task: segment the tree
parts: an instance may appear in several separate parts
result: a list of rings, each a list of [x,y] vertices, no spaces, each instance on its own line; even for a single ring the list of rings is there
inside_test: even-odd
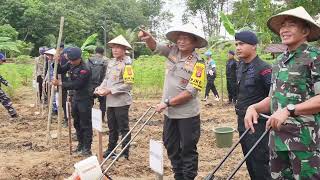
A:
[[[221,24],[219,20],[219,12],[222,11],[227,0],[187,0],[187,11],[189,11],[194,16],[198,14],[200,15],[201,21],[203,26],[203,30],[208,37],[214,35],[214,36],[218,36],[220,34],[220,30]]]

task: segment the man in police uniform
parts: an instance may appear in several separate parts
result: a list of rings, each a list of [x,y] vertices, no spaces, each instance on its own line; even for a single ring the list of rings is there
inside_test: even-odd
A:
[[[160,112],[164,111],[163,141],[166,148],[168,156],[171,162],[174,173],[174,178],[178,180],[189,180],[193,179],[197,176],[198,166],[198,158],[197,145],[200,135],[200,116],[199,101],[197,97],[199,88],[191,83],[195,81],[190,80],[194,74],[204,78],[205,68],[203,63],[203,69],[194,67],[201,67],[196,65],[201,59],[194,49],[207,46],[207,42],[198,32],[200,32],[190,25],[184,25],[179,27],[171,29],[166,35],[169,40],[175,43],[174,45],[166,45],[157,43],[150,33],[142,30],[138,34],[141,40],[145,41],[150,49],[168,58],[166,65],[166,71],[163,96],[161,103],[156,106],[156,111]]]
[[[91,154],[92,133],[91,105],[89,89],[90,72],[86,65],[81,58],[81,49],[76,47],[74,48],[70,48],[67,52],[67,58],[69,62],[63,66],[58,67],[58,74],[69,72],[70,76],[70,80],[61,82],[55,78],[52,82],[53,85],[57,86],[59,85],[68,90],[75,90],[72,101],[72,116],[74,120],[74,126],[76,130],[77,138],[79,143],[75,151],[84,156],[90,156]]]
[[[11,100],[7,95],[1,88],[1,84],[4,84],[5,86],[9,86],[9,82],[7,81],[0,75],[0,101],[2,105],[6,108],[11,118],[11,119],[19,117],[18,116],[16,110],[13,108]],[[6,58],[4,54],[0,53],[0,66],[4,61],[5,63]]]
[[[40,102],[42,99],[42,93],[43,87],[42,89],[43,80],[45,76],[44,72],[46,64],[45,64],[46,62],[44,54],[45,50],[46,52],[46,47],[40,47],[39,50],[39,56],[35,58],[35,75],[36,81],[38,84],[38,89]]]
[[[96,88],[95,93],[101,96],[107,96],[106,106],[107,104],[107,115],[109,131],[109,140],[108,149],[104,152],[104,157],[107,157],[116,146],[119,136],[119,131],[123,138],[129,131],[129,109],[132,102],[132,98],[131,94],[133,79],[133,72],[131,66],[132,62],[130,57],[125,55],[125,51],[128,49],[132,49],[131,45],[128,43],[122,35],[120,35],[107,43],[111,47],[113,58],[108,62],[107,72],[104,80],[99,87]],[[129,158],[129,146],[127,147],[122,155],[127,159]],[[131,134],[123,141],[122,148],[131,140]]]
[[[263,100],[249,107],[245,118],[246,128],[250,128],[255,131],[253,125],[258,122],[258,113],[267,113],[271,112],[272,114],[266,125],[267,128],[272,127],[270,134],[270,155],[271,175],[273,179],[299,179],[320,180],[320,96],[320,50],[307,44],[307,41],[312,42],[320,39],[320,28],[302,6],[281,13],[272,17],[268,21],[268,26],[272,31],[280,36],[283,44],[287,45],[288,49],[276,59],[272,68],[272,84],[269,96]]]
[[[235,38],[236,52],[241,61],[237,73],[237,80],[238,98],[235,106],[238,117],[238,125],[239,137],[245,132],[244,120],[245,114],[248,107],[249,106],[260,101],[269,95],[271,76],[271,66],[264,62],[257,56],[256,51],[258,40],[255,34],[250,31],[244,31],[236,33]],[[269,167],[268,144],[268,137],[265,137],[260,143],[251,155],[247,158],[246,163],[249,174],[252,180],[264,180],[271,179]],[[264,132],[265,130],[265,124],[266,120],[262,119],[260,123],[256,127],[257,131],[253,134],[249,134],[245,135],[241,142],[243,154],[246,155],[250,149]]]
[[[236,80],[236,76],[237,62],[234,58],[235,52],[230,50],[228,53],[228,60],[226,64],[226,73],[227,85],[229,104],[237,102],[236,101],[236,84],[237,86]]]

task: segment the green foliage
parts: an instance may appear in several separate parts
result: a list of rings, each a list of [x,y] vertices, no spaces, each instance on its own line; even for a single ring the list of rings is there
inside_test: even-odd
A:
[[[89,1],[79,0],[75,1],[55,0],[2,0],[0,8],[0,24],[9,24],[19,32],[18,39],[33,43],[34,47],[32,55],[38,55],[38,47],[42,46],[55,47],[56,45],[59,27],[59,21],[61,16],[65,17],[63,40],[64,44],[73,44],[80,47],[85,40],[85,38],[94,33],[99,33],[97,41],[103,42],[103,31],[101,27],[106,21],[106,29],[109,33],[114,26],[120,24],[123,29],[133,29],[142,24],[148,27],[157,24],[168,25],[162,21],[168,20],[166,14],[162,14],[161,8],[163,4],[164,0],[111,0],[107,1],[103,0],[95,0]],[[107,37],[107,41],[111,39],[111,37]],[[152,9],[146,8],[151,6]]]
[[[221,11],[220,14],[220,19],[222,22],[227,32],[232,36],[236,35],[235,34],[235,30],[234,26],[230,21],[226,15]]]
[[[12,41],[10,37],[0,37],[0,51],[9,52],[18,52],[18,53],[20,52],[18,48],[18,44],[16,42]]]
[[[18,36],[18,32],[9,24],[5,24],[5,25],[0,26],[0,37],[9,37],[12,41],[16,41]]]
[[[15,59],[15,63],[20,64],[28,64],[32,63],[33,60],[31,56],[25,55],[21,55],[16,58]]]
[[[10,97],[14,98],[15,93],[17,93],[16,91],[19,87],[27,85],[31,85],[32,76],[33,72],[33,65],[31,64],[14,64],[8,63],[6,64],[0,65],[0,70],[1,74],[9,83],[12,87],[13,88],[7,87],[2,85],[1,89],[2,88],[7,92]]]
[[[161,96],[164,81],[165,69],[165,58],[161,56],[155,55],[153,56],[141,56],[137,59],[134,61],[133,65],[135,76],[134,80],[133,91],[134,97],[143,97],[141,98],[150,97],[157,97]]]

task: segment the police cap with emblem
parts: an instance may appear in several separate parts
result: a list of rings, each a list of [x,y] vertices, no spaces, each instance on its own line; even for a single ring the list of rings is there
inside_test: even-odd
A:
[[[177,43],[176,42],[178,38],[181,33],[186,33],[191,35],[196,38],[195,47],[197,48],[201,48],[207,46],[208,42],[207,41],[204,37],[202,33],[200,33],[201,31],[196,29],[193,25],[189,24],[185,24],[185,25],[178,26],[173,28],[169,30],[166,34],[167,39],[175,43]]]

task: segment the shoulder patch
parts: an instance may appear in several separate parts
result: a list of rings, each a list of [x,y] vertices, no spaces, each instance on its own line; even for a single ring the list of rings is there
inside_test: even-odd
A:
[[[268,74],[272,72],[272,69],[270,68],[262,70],[261,70],[259,74],[263,76],[266,76],[264,75]]]
[[[86,70],[80,70],[80,74],[87,74],[89,72]]]

